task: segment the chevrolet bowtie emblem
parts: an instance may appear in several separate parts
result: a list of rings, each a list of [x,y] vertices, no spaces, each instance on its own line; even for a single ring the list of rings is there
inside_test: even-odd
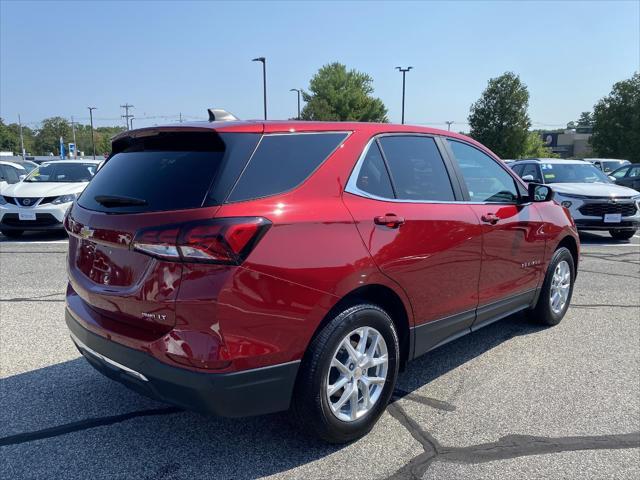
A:
[[[79,233],[82,238],[89,238],[93,236],[94,232],[94,230],[89,228],[85,226],[83,226],[80,231],[80,233]]]

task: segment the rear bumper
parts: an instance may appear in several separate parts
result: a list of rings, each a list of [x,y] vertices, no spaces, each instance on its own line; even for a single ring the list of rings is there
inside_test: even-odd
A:
[[[171,366],[163,363],[143,352],[129,348],[99,336],[89,331],[79,324],[67,310],[65,314],[66,322],[74,342],[79,350],[92,366],[106,376],[121,383],[135,391],[152,398],[187,409],[227,417],[239,417],[266,414],[288,409],[294,386],[300,361],[296,361],[267,367],[230,373],[202,373]]]

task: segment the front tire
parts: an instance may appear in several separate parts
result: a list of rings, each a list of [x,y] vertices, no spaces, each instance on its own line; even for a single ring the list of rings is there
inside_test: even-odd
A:
[[[8,238],[18,238],[25,232],[22,230],[0,230],[0,234],[1,233]]]
[[[369,432],[385,409],[393,392],[398,374],[399,358],[399,341],[393,322],[385,311],[375,305],[361,304],[349,308],[336,315],[313,339],[301,365],[292,403],[292,411],[303,430],[312,432],[317,436],[330,443],[345,443],[361,437]]]
[[[567,248],[563,247],[557,249],[552,258],[546,273],[544,282],[535,306],[529,313],[529,317],[539,323],[550,326],[557,325],[563,318],[570,304],[575,280],[575,266],[573,257]]]
[[[637,232],[634,230],[609,230],[610,235],[615,239],[618,240],[628,240],[633,237],[633,235]]]

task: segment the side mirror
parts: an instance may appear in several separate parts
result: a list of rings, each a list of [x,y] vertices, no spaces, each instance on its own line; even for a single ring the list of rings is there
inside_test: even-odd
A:
[[[608,176],[608,177],[611,181],[615,183],[617,179],[615,179],[617,178],[611,175]]]
[[[25,179],[26,177],[26,175],[22,174],[24,175],[19,175],[19,180],[21,181]]]
[[[526,182],[533,182],[535,180],[533,176],[529,174],[522,177],[522,180]]]
[[[543,202],[550,201],[554,198],[554,193],[550,186],[540,184],[532,183],[528,183],[528,197],[529,201],[534,202]]]

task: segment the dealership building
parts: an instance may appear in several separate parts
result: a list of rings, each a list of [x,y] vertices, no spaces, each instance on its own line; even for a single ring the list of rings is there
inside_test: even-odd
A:
[[[563,131],[553,131],[541,132],[542,139],[546,146],[550,148],[555,153],[559,154],[561,158],[583,158],[592,156],[593,150],[589,141],[592,135],[592,127],[580,127],[575,129],[567,129]]]

